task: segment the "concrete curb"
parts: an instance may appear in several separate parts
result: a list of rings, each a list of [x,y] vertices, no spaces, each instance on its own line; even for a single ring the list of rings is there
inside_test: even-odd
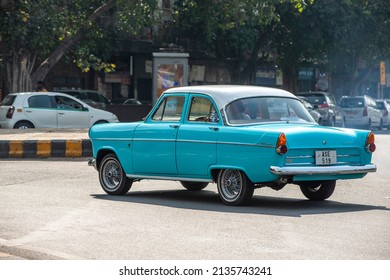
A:
[[[88,157],[92,156],[92,145],[90,139],[79,139],[57,140],[54,139],[50,140],[0,140],[0,158],[51,158],[49,157],[65,158]]]

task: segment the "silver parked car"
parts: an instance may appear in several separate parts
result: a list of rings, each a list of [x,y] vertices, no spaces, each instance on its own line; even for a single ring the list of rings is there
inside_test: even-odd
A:
[[[118,122],[118,119],[116,115],[106,111],[94,108],[83,102],[67,94],[52,92],[27,92],[23,93],[14,93],[7,95],[0,105],[0,127],[8,129],[18,128],[22,129],[31,128],[88,128],[95,124],[99,123]]]
[[[386,127],[389,131],[390,129],[390,104],[384,100],[376,100],[376,103],[378,108],[382,113],[382,121],[383,127]]]
[[[318,106],[316,106],[312,105],[306,97],[302,96],[297,96],[302,102],[304,106],[309,112],[314,119],[318,124],[323,125],[322,117],[320,113],[314,108]]]
[[[312,105],[316,106],[316,110],[320,113],[324,125],[333,126],[344,126],[342,113],[333,94],[328,92],[314,91],[312,92],[300,92],[295,94],[298,96],[305,96]]]
[[[341,98],[340,103],[343,113],[345,125],[351,127],[360,128],[371,129],[375,127],[381,130],[383,126],[382,113],[378,108],[376,103],[374,99],[366,95],[360,96],[346,96]]]

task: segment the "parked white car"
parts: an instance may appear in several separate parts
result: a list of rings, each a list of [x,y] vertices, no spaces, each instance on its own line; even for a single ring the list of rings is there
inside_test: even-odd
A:
[[[382,113],[378,108],[376,103],[374,99],[366,95],[361,96],[350,96],[342,97],[340,101],[340,107],[342,108],[345,126],[350,127],[354,127],[356,128],[361,127],[367,129],[371,129],[375,127],[381,130],[383,126]]]
[[[378,108],[382,113],[382,115],[383,127],[388,128],[386,129],[390,130],[390,104],[385,100],[376,100],[376,103]]]
[[[26,92],[24,93],[13,93],[6,96],[0,105],[0,127],[8,129],[17,128],[21,129],[32,128],[88,128],[95,124],[113,122],[118,122],[117,116],[110,112],[94,108],[83,102],[67,94],[52,92]]]

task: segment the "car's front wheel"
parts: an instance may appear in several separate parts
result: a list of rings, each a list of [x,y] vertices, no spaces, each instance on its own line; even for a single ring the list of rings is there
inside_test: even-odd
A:
[[[209,184],[206,182],[195,182],[185,181],[181,181],[182,186],[186,188],[187,190],[194,191],[198,191],[204,189]]]
[[[251,199],[253,195],[254,189],[253,183],[248,179],[245,173],[239,170],[231,169],[220,170],[218,177],[217,185],[220,198],[222,202],[228,205],[243,205],[247,203]]]
[[[127,178],[125,173],[117,157],[113,154],[107,154],[102,160],[99,166],[99,180],[101,185],[103,189],[107,194],[114,195],[121,195],[125,194],[129,191],[131,187],[133,182]]]
[[[320,201],[324,200],[330,197],[333,193],[335,189],[336,183],[335,179],[334,181],[314,182],[304,182],[300,184],[300,188],[305,197],[309,199],[309,200]]]

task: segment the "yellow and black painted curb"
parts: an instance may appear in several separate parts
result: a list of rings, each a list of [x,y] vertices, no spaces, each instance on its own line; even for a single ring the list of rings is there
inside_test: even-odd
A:
[[[63,158],[88,157],[92,156],[92,145],[90,139],[77,139],[73,140],[0,140],[0,158],[48,158],[52,157]]]

